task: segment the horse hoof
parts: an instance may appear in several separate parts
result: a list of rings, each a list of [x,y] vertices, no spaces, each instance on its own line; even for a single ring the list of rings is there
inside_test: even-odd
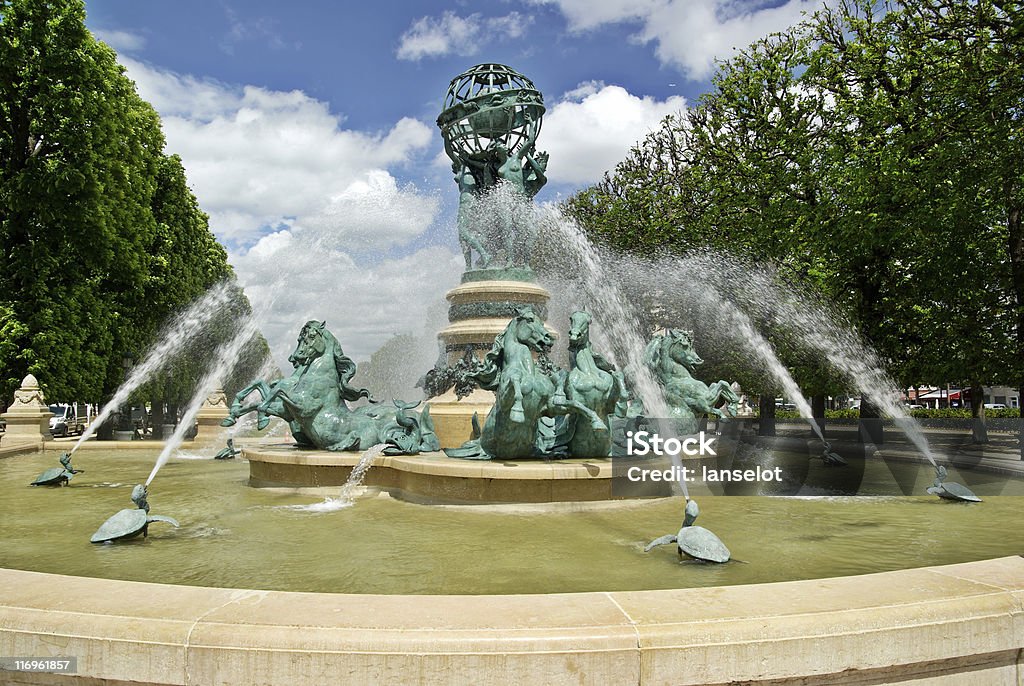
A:
[[[511,421],[517,423],[524,423],[526,420],[525,414],[523,410],[511,409],[509,416]]]
[[[269,424],[270,418],[267,416],[263,416],[258,419],[257,424],[257,429],[262,430],[266,428]]]
[[[219,424],[223,427],[230,427],[236,424],[236,417],[230,416],[222,420],[223,421]]]
[[[592,422],[592,428],[597,431],[607,431],[608,427],[601,421],[597,420]]]

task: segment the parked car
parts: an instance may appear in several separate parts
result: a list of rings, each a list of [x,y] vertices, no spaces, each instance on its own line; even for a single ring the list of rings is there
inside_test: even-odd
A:
[[[985,403],[984,406],[985,409],[1006,409],[1006,405],[1002,403]]]
[[[55,437],[59,437],[84,434],[85,426],[79,419],[75,405],[51,405],[47,408],[54,416],[49,419],[49,429],[51,434]]]
[[[909,410],[911,410],[926,409],[924,405],[918,404],[907,404],[906,407]]]

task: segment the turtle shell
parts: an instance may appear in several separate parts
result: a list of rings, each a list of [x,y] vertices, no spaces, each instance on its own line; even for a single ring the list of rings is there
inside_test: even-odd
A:
[[[58,485],[70,479],[72,474],[68,472],[62,467],[58,468],[52,468],[48,469],[39,475],[31,484],[35,486],[40,485]]]
[[[145,527],[148,519],[147,514],[144,510],[137,508],[130,508],[121,510],[106,520],[92,536],[90,540],[94,543],[100,543],[114,540],[134,537],[141,533]]]
[[[941,483],[941,490],[936,494],[940,497],[946,499],[973,502],[981,502],[981,499],[966,487],[956,482]]]
[[[721,563],[727,562],[731,555],[728,549],[715,534],[702,527],[690,525],[682,528],[677,535],[677,543],[680,550],[687,555],[699,560]]]

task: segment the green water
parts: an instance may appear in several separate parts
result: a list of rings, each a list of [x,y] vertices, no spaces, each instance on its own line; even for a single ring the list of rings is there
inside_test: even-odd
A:
[[[87,470],[64,488],[28,487],[35,475],[58,463],[54,452],[0,459],[0,566],[64,574],[190,585],[324,592],[406,594],[502,594],[674,588],[756,583],[845,575],[968,561],[1024,553],[1024,483],[970,474],[969,485],[986,500],[980,504],[950,503],[931,496],[790,498],[747,496],[700,496],[700,524],[713,531],[729,546],[736,561],[723,565],[678,562],[673,545],[642,552],[647,541],[678,529],[682,515],[682,498],[595,504],[581,508],[550,506],[424,506],[379,496],[360,499],[352,507],[320,513],[294,509],[323,499],[247,487],[248,467],[246,461],[170,460],[150,486],[152,513],[176,517],[182,528],[152,524],[149,538],[108,545],[90,544],[89,537],[107,517],[130,504],[131,487],[147,477],[157,453],[88,450],[77,453],[74,466]],[[905,468],[921,491],[932,481],[931,468],[907,464]],[[869,464],[864,473],[882,483]],[[950,480],[966,480],[951,470]]]

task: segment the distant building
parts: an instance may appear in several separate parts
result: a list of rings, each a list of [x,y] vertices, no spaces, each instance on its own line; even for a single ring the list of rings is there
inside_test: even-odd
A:
[[[972,404],[970,389],[928,387],[914,390],[904,395],[904,401],[908,404],[918,404],[928,408],[936,409],[943,408],[970,408]],[[1020,408],[1019,390],[1004,386],[983,386],[984,396],[983,403],[1004,405],[1008,408]]]

